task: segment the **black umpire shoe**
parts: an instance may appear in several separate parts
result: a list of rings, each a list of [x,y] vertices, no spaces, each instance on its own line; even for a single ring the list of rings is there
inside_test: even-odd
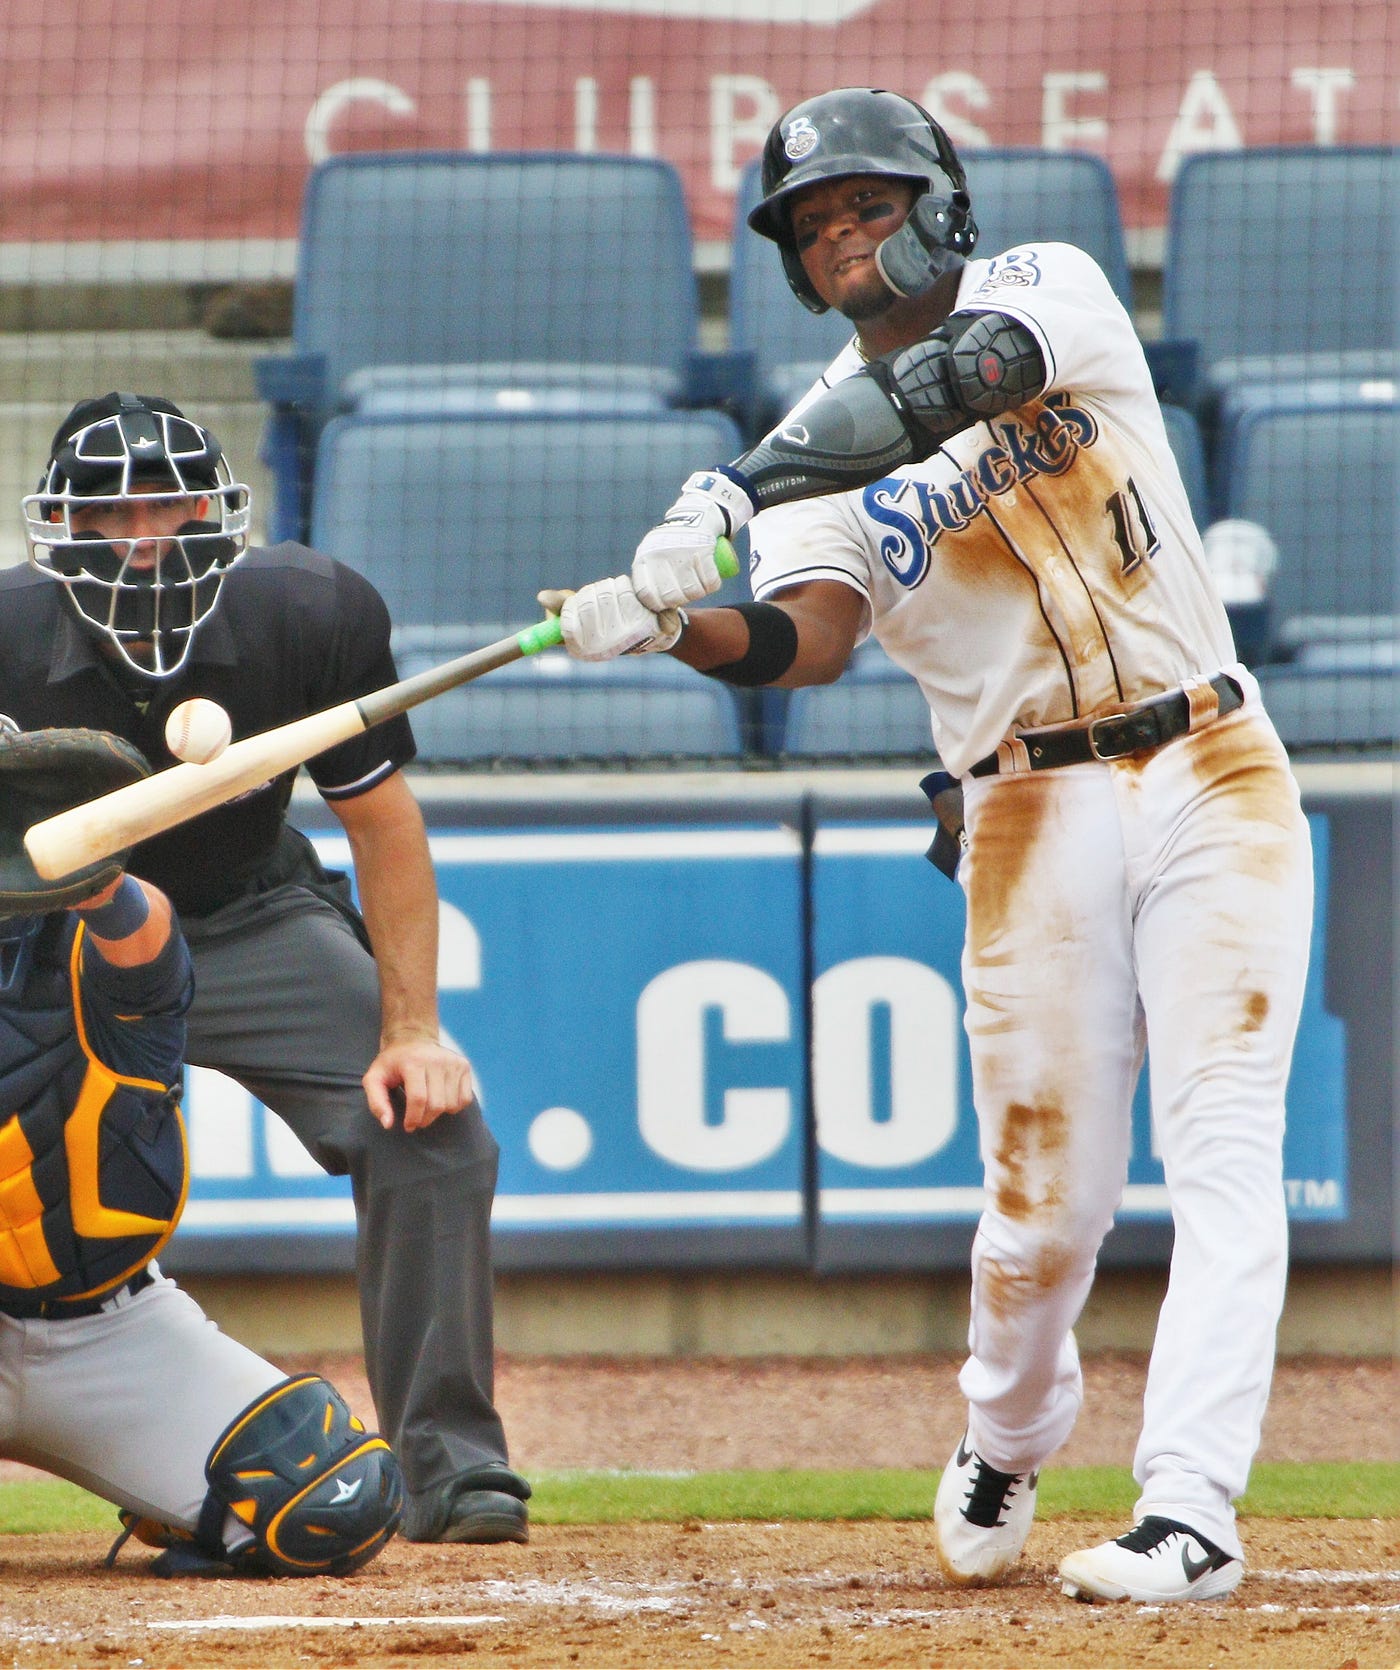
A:
[[[401,1534],[409,1541],[489,1544],[506,1542],[527,1543],[529,1534],[527,1500],[532,1493],[528,1482],[503,1464],[491,1464],[456,1477],[428,1495],[414,1498],[407,1506]]]

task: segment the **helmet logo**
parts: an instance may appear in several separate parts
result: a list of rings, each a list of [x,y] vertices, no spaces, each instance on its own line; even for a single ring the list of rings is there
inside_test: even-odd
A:
[[[789,159],[795,162],[805,158],[816,148],[820,141],[820,135],[809,118],[802,116],[792,121],[787,128],[784,140],[784,152]]]

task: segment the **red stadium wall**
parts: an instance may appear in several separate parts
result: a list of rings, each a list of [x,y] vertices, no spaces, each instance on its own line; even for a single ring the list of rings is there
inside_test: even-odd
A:
[[[295,238],[305,173],[319,157],[350,149],[418,148],[627,150],[663,155],[682,169],[698,240],[728,240],[734,181],[777,113],[797,99],[836,84],[885,84],[924,100],[964,145],[1041,145],[1097,151],[1113,166],[1130,228],[1160,227],[1175,166],[1188,151],[1281,143],[1373,143],[1393,140],[1400,82],[1389,3],[1282,0],[1270,5],[1207,0],[1135,8],[1066,0],[1042,12],[1000,0],[972,9],[920,0],[537,0],[342,0],[317,6],[258,0],[234,8],[211,0],[8,0],[0,15],[0,239],[9,245]]]

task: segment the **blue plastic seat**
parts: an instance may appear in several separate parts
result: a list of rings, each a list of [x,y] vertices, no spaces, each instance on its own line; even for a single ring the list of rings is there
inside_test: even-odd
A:
[[[1209,515],[1209,496],[1205,453],[1199,425],[1193,413],[1179,406],[1164,402],[1161,408],[1168,439],[1186,490],[1193,517],[1198,527],[1204,529]]]
[[[1115,183],[1106,163],[1092,155],[1015,148],[969,152],[963,157],[980,234],[976,255],[987,258],[1019,243],[1050,239],[1078,244],[1100,262],[1124,305],[1131,305],[1130,279]],[[744,170],[736,196],[730,288],[731,346],[752,355],[753,427],[763,430],[799,400],[853,334],[852,324],[836,311],[815,316],[802,306],[788,287],[775,246],[748,229],[746,216],[761,197],[761,167],[757,160]]]
[[[1372,407],[1382,410],[1394,407],[1400,387],[1400,354],[1394,372],[1388,375],[1373,366],[1358,375],[1308,375],[1305,367],[1274,380],[1244,380],[1222,390],[1214,419],[1214,454],[1222,505],[1235,472],[1241,422],[1248,414],[1286,408],[1346,409]],[[1364,356],[1348,355],[1349,360]]]
[[[744,749],[740,703],[734,691],[662,654],[603,663],[577,663],[562,651],[552,651],[508,666],[415,708],[411,716],[421,761],[440,765],[498,759],[565,761],[662,760],[686,756],[716,758],[740,756]],[[399,670],[404,677],[439,663],[420,649],[398,652]]]
[[[1132,288],[1116,184],[1106,161],[1089,153],[1008,147],[961,152],[978,229],[977,258],[988,258],[1018,244],[1047,241],[1072,243],[1092,256],[1105,273],[1116,295],[1131,312]]]
[[[390,609],[401,673],[440,663],[540,619],[539,590],[578,586],[627,569],[636,543],[694,469],[733,456],[741,447],[736,425],[720,412],[698,411],[585,417],[349,414],[331,420],[320,439],[311,540],[373,580]],[[423,758],[442,761],[525,755],[545,757],[739,752],[742,708],[731,691],[664,657],[648,657],[598,670],[549,654],[501,671],[428,704],[413,716]]]
[[[1390,748],[1400,745],[1400,671],[1394,665],[1332,669],[1308,664],[1288,664],[1257,669],[1265,705],[1285,745],[1291,749]]]
[[[1397,552],[1394,469],[1400,438],[1400,408],[1392,391],[1388,402],[1298,398],[1296,386],[1275,405],[1253,403],[1238,419],[1228,490],[1229,513],[1268,527],[1279,550],[1279,565],[1269,591],[1276,641],[1290,661],[1258,669],[1268,706],[1286,742],[1294,747],[1390,745],[1399,737],[1400,556]]]
[[[276,532],[303,534],[309,505],[309,466],[320,426],[371,388],[377,408],[411,410],[431,408],[433,397],[461,409],[491,409],[497,391],[563,384],[591,409],[662,407],[682,395],[695,357],[698,311],[690,226],[679,173],[669,162],[640,157],[549,153],[395,152],[338,155],[312,170],[304,200],[293,316],[294,353],[258,364],[259,390],[276,408],[268,451],[279,485]]]
[[[493,362],[477,367],[365,367],[345,378],[344,391],[347,404],[356,412],[398,415],[591,415],[602,409],[614,414],[654,412],[662,408],[654,375],[645,367],[609,367],[604,374],[595,367],[536,363],[498,364]]]
[[[737,428],[724,413],[696,411],[587,417],[349,414],[331,420],[319,443],[311,529],[312,543],[368,575],[380,589],[395,621],[403,625],[461,622],[517,628],[538,616],[536,594],[541,588],[574,587],[627,569],[637,541],[672,501],[681,482],[695,469],[728,459],[742,448]]]
[[[888,756],[935,759],[928,705],[916,681],[893,663],[873,637],[858,648],[842,676],[835,684],[798,689],[790,694],[780,748],[785,755],[860,758]]]
[[[1277,404],[1255,403],[1239,418],[1227,490],[1228,515],[1255,521],[1269,530],[1279,550],[1279,566],[1269,589],[1277,635],[1285,645],[1393,637],[1400,604],[1400,563],[1397,559],[1395,465],[1400,438],[1400,406],[1392,389],[1388,400],[1298,398],[1296,389],[1282,392]]]
[[[1206,392],[1210,397],[1239,383],[1305,377],[1362,377],[1393,372],[1400,303],[1400,265],[1397,261],[1397,207],[1400,203],[1400,149],[1393,147],[1271,147],[1194,154],[1185,159],[1173,183],[1164,273],[1163,336],[1196,343]]]

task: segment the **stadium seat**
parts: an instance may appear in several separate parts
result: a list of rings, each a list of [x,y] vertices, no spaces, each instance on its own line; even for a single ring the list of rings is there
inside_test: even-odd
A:
[[[474,763],[486,759],[605,762],[619,760],[734,757],[745,751],[740,702],[732,689],[660,654],[597,664],[576,662],[559,650],[515,663],[422,705],[411,714],[420,760],[437,765]],[[439,663],[420,648],[397,650],[400,674],[405,677]]]
[[[1116,295],[1131,312],[1132,288],[1117,191],[1113,175],[1103,159],[1091,153],[1010,147],[961,152],[979,232],[976,255],[984,259],[1022,243],[1051,240],[1073,244],[1090,254],[1103,269]]]
[[[1397,553],[1394,469],[1400,437],[1400,408],[1392,391],[1389,401],[1298,399],[1295,390],[1275,407],[1261,402],[1244,411],[1237,422],[1228,490],[1229,514],[1260,523],[1271,532],[1280,554],[1269,595],[1275,638],[1288,664],[1258,669],[1286,742],[1296,746],[1384,744],[1396,740],[1400,619],[1400,557]]]
[[[1242,381],[1222,389],[1213,420],[1215,473],[1217,478],[1215,498],[1223,513],[1229,483],[1233,477],[1241,420],[1249,413],[1285,407],[1314,407],[1327,410],[1372,406],[1382,411],[1395,406],[1400,385],[1400,369],[1390,377],[1372,372],[1365,375],[1310,375],[1295,368],[1293,374],[1269,380]]]
[[[781,751],[784,755],[861,758],[888,756],[935,759],[928,704],[915,680],[890,660],[875,639],[869,638],[856,650],[845,672],[835,684],[800,689],[791,693],[781,736]]]
[[[671,502],[679,485],[693,470],[732,457],[741,447],[737,429],[724,413],[699,411],[577,417],[354,413],[333,419],[321,436],[311,527],[312,543],[374,579],[399,624],[454,622],[523,625],[538,615],[536,593],[543,587],[573,587],[625,569],[638,539]]]
[[[741,445],[733,420],[718,412],[661,412],[643,415],[521,416],[355,412],[332,419],[320,437],[312,515],[311,542],[373,579],[391,610],[401,671],[437,664],[539,619],[538,591],[572,587],[627,569],[635,544],[694,469],[733,455]],[[437,699],[415,724],[426,759],[459,759],[511,753],[654,753],[670,724],[680,752],[733,752],[741,710],[726,689],[661,659],[615,667],[613,677],[551,656],[490,675],[489,682]]]
[[[376,410],[516,410],[535,400],[590,410],[660,408],[683,397],[695,364],[698,311],[690,227],[679,174],[669,162],[628,156],[539,153],[395,152],[338,155],[312,170],[304,200],[293,315],[293,355],[264,359],[257,367],[259,391],[275,408],[267,446],[279,486],[275,535],[305,536],[315,440],[327,419],[370,393]],[[562,398],[545,392],[556,385],[571,392]]]
[[[1304,664],[1287,664],[1257,669],[1264,703],[1285,745],[1292,750],[1350,748],[1391,748],[1400,745],[1400,670],[1394,665],[1334,669]]]
[[[1205,455],[1199,426],[1193,412],[1165,401],[1161,408],[1169,442],[1185,487],[1193,516],[1198,528],[1204,529],[1209,515],[1209,499]]]
[[[978,256],[991,256],[1017,244],[1039,238],[1076,243],[1098,259],[1125,305],[1131,306],[1130,280],[1116,190],[1111,173],[1102,159],[1086,154],[1026,149],[970,151],[963,156],[979,230]],[[754,433],[764,430],[802,396],[853,334],[850,322],[834,311],[814,316],[793,297],[772,244],[747,228],[747,215],[761,197],[761,164],[756,160],[745,169],[736,195],[730,291],[731,344],[751,356],[753,397],[749,406]]]
[[[1396,322],[1400,315],[1400,265],[1396,259],[1397,207],[1400,203],[1400,148],[1330,147],[1267,147],[1195,154],[1185,159],[1173,183],[1164,271],[1163,335],[1197,344],[1206,400],[1239,383],[1304,377],[1392,375],[1396,369]]]
[[[1255,521],[1269,530],[1280,553],[1270,593],[1278,633],[1285,644],[1392,638],[1398,609],[1395,468],[1400,433],[1400,408],[1393,390],[1388,401],[1296,398],[1296,389],[1275,404],[1254,404],[1239,417],[1226,496],[1229,515]]]

